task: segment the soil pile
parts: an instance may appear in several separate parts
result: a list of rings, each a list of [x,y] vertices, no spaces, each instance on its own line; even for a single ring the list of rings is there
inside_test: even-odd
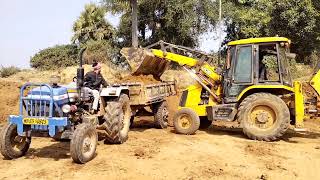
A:
[[[57,75],[61,77],[61,84],[67,84],[71,82],[74,76],[75,78],[77,70],[78,67],[74,66],[75,67],[68,67],[55,70],[44,71],[36,70],[25,70],[18,73],[3,80],[17,81],[25,83],[28,82],[39,82],[46,83],[50,82],[50,77],[53,75]],[[109,82],[112,82],[120,79],[130,74],[130,72],[125,70],[114,67],[109,63],[109,64],[102,64],[102,69],[101,73],[105,79]],[[85,73],[92,71],[92,69],[91,65],[85,65],[83,66]]]
[[[17,115],[19,111],[19,94],[20,92],[19,87],[23,84],[18,82],[5,81],[1,80],[0,83],[0,124],[6,122],[8,118],[9,115]]]
[[[115,81],[115,83],[135,83],[137,82],[142,83],[146,85],[153,84],[161,83],[161,81],[157,81],[152,75],[141,75],[137,76],[129,75],[124,77],[119,79],[120,80]]]

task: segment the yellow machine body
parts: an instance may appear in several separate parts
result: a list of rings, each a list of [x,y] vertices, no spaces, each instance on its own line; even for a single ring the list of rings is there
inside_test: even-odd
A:
[[[143,56],[139,53],[141,60],[135,60],[134,74],[153,74],[158,80],[169,64],[164,64],[164,62],[174,62],[185,68],[197,82],[196,84],[190,86],[185,90],[183,92],[180,101],[179,109],[188,108],[192,109],[198,116],[208,116],[208,108],[214,108],[228,103],[222,101],[225,96],[226,89],[224,84],[223,77],[218,71],[217,66],[196,58],[167,51],[163,49],[144,49],[145,52]],[[233,101],[238,104],[249,95],[260,92],[264,92],[287,97],[286,102],[289,108],[293,109],[295,113],[295,124],[297,128],[302,128],[305,115],[305,111],[303,91],[301,82],[296,81],[291,84],[267,83],[263,84],[255,83],[248,83],[239,93]],[[264,38],[254,38],[235,41],[228,43],[228,46],[238,47],[249,45],[255,48],[255,44],[264,43],[274,43],[278,46],[284,46],[291,43],[289,39],[282,37],[268,37]],[[317,72],[310,82],[310,84],[320,96],[320,72]],[[204,94],[207,90],[210,94]],[[129,59],[129,64],[132,64]],[[148,57],[145,56],[146,53]]]

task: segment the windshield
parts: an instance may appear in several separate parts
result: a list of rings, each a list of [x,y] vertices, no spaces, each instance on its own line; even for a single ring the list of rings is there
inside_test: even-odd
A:
[[[286,56],[286,53],[290,53],[290,52],[289,48],[287,48],[283,46],[279,46],[279,51],[281,67],[282,74],[283,80],[283,82],[285,85],[292,86],[292,81],[291,77],[290,68],[289,60]]]

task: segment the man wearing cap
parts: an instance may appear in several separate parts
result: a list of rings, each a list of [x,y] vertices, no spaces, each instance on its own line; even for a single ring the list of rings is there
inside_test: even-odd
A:
[[[92,94],[94,97],[94,99],[92,107],[93,111],[97,111],[98,107],[99,100],[100,96],[99,90],[102,84],[105,88],[108,84],[101,74],[101,64],[96,62],[92,65],[93,69],[94,70],[87,73],[84,78],[84,85],[86,89],[87,92],[92,93]]]

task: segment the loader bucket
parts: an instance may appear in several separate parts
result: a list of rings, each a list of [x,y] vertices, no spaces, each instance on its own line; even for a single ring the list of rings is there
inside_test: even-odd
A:
[[[161,75],[162,75],[167,68],[170,62],[164,59],[156,57],[152,52],[153,51],[149,49],[137,48],[122,48],[121,53],[127,60],[131,68],[131,74],[136,76],[141,75],[153,75],[153,76],[156,80],[160,80]]]

